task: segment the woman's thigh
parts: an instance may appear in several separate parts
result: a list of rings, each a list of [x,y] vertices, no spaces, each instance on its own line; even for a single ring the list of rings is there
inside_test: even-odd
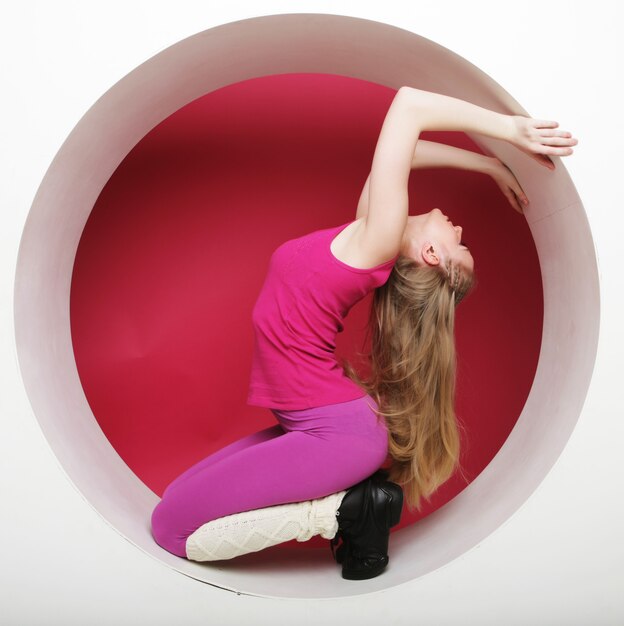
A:
[[[171,490],[178,487],[191,477],[205,468],[226,457],[245,449],[250,446],[258,444],[284,434],[283,428],[278,424],[272,426],[239,439],[209,455],[183,472],[168,485],[163,493],[163,497],[168,494]]]

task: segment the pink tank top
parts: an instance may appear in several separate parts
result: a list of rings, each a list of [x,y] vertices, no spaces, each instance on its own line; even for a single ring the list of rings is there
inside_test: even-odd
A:
[[[372,268],[366,269],[355,268],[337,259],[330,250],[331,241],[354,220],[340,226],[319,230],[281,244],[270,257],[267,275],[252,312],[252,323],[254,331],[254,344],[247,404],[285,410],[298,410],[342,402],[362,397],[366,392],[347,376],[335,357],[336,335],[343,330],[343,321],[350,309],[370,292],[387,281],[398,256]]]

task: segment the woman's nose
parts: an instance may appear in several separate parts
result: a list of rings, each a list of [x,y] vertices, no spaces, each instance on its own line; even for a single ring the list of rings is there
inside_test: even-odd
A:
[[[462,227],[460,226],[454,226],[455,229],[458,234],[459,241],[461,241],[462,229]]]

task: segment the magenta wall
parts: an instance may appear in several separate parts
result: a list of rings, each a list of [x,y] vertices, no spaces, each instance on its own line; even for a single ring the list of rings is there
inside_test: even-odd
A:
[[[270,410],[245,405],[252,346],[251,312],[273,249],[285,240],[353,219],[361,188],[368,174],[380,126],[394,94],[393,90],[364,81],[334,75],[290,74],[257,79],[229,86],[190,103],[153,129],[127,156],[103,190],[91,214],[78,247],[72,281],[70,312],[75,357],[85,394],[104,433],[128,466],[158,495],[180,473],[205,456],[240,437],[275,423]],[[543,310],[540,272],[535,247],[525,219],[513,210],[491,179],[481,174],[439,169],[413,171],[410,181],[410,214],[417,214],[438,206],[460,226],[475,258],[479,286],[457,309],[458,372],[457,412],[464,426],[462,462],[469,480],[473,480],[492,459],[512,429],[528,396],[539,356]],[[338,355],[351,356],[361,348],[370,295],[352,310],[338,342]],[[405,513],[397,529],[430,514],[467,485],[458,476],[446,482],[419,516]],[[424,133],[422,137],[476,150],[477,146],[461,133]],[[327,543],[317,536],[309,542],[290,544],[309,548]]]

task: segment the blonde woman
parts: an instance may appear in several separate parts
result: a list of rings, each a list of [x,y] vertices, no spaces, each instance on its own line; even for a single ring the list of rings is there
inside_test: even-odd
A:
[[[554,168],[550,156],[568,156],[577,142],[570,133],[558,130],[556,122],[498,113],[455,98],[404,86],[398,90],[385,117],[354,220],[282,243],[272,254],[266,278],[253,310],[254,346],[248,404],[270,408],[278,424],[232,443],[188,469],[169,485],[152,515],[152,534],[159,545],[176,555],[198,561],[227,559],[293,539],[305,541],[318,534],[331,540],[332,551],[346,579],[364,579],[379,575],[388,563],[388,531],[399,521],[404,497],[412,509],[444,483],[458,467],[459,441],[454,404],[455,376],[454,318],[456,307],[475,283],[474,258],[462,238],[463,232],[438,207],[422,215],[408,216],[408,178],[412,167],[455,167],[490,173],[518,212],[528,200],[512,172],[498,159],[419,139],[421,131],[448,130],[472,132],[507,141],[546,167]],[[335,356],[336,337],[350,308],[372,291],[370,377],[363,381],[348,363],[339,364]],[[388,471],[380,469],[389,454],[392,462]]]

